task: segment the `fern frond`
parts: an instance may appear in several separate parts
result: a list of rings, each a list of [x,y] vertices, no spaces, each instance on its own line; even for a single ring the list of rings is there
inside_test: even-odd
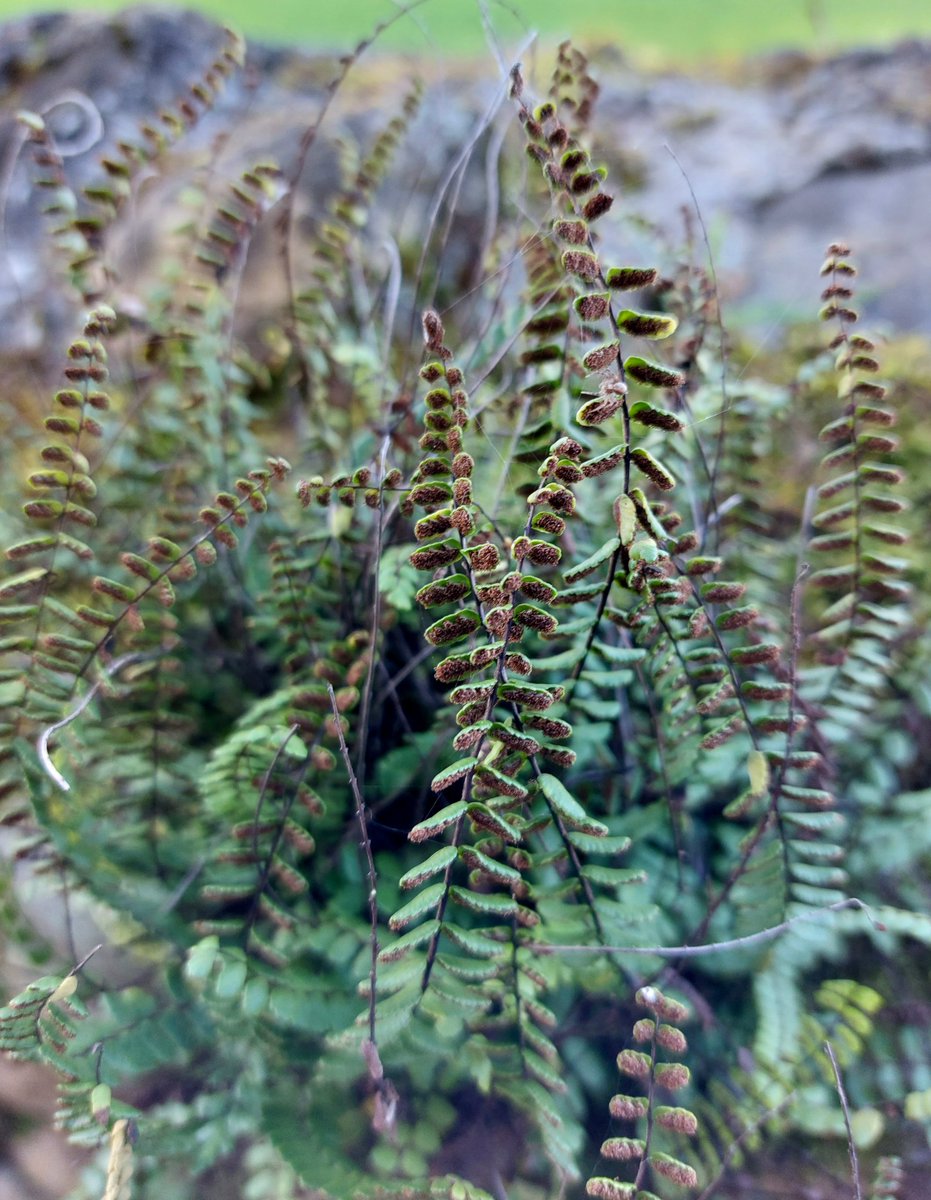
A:
[[[651,1017],[636,1021],[633,1031],[633,1041],[647,1046],[646,1051],[626,1049],[618,1054],[617,1063],[620,1072],[646,1090],[646,1095],[615,1094],[610,1103],[611,1116],[618,1119],[642,1124],[643,1137],[610,1137],[601,1144],[601,1155],[613,1162],[630,1163],[636,1177],[629,1183],[612,1176],[594,1176],[586,1184],[586,1194],[606,1200],[630,1200],[645,1193],[645,1185],[655,1186],[664,1178],[681,1187],[695,1188],[698,1181],[694,1168],[679,1158],[659,1148],[669,1135],[694,1136],[698,1128],[697,1119],[687,1107],[659,1103],[664,1092],[676,1093],[688,1085],[691,1073],[682,1063],[665,1061],[665,1054],[683,1054],[687,1048],[686,1040],[679,1027],[690,1015],[683,1004],[666,996],[654,987],[644,987],[637,992],[637,1003],[652,1013]]]
[[[101,158],[102,178],[86,186],[80,199],[67,182],[63,162],[41,113],[22,112],[18,118],[27,132],[36,169],[35,184],[50,196],[44,212],[53,222],[54,245],[68,264],[70,280],[85,307],[97,304],[106,295],[112,279],[112,271],[103,258],[106,235],[132,191],[133,180],[142,168],[150,165],[199,121],[204,112],[211,108],[227,77],[244,63],[245,44],[241,36],[227,29],[224,43],[200,77],[190,85],[189,92],[158,114],[157,122],[143,121],[135,138],[120,141],[111,153]]]
[[[903,577],[908,564],[896,551],[908,542],[908,532],[898,521],[906,503],[895,494],[904,476],[894,460],[897,441],[888,431],[896,419],[895,411],[884,404],[887,388],[872,378],[879,369],[874,342],[852,330],[858,316],[852,305],[854,269],[846,246],[833,244],[821,272],[827,281],[821,318],[837,325],[838,331],[831,343],[838,380],[838,395],[844,406],[842,415],[822,428],[820,438],[833,447],[821,462],[828,479],[819,488],[810,549],[819,556],[830,555],[829,564],[814,571],[809,583],[823,590],[830,602],[823,610],[811,643],[825,667],[809,684],[846,739],[862,708],[861,695],[870,706],[887,673],[891,646],[902,632],[910,590]]]

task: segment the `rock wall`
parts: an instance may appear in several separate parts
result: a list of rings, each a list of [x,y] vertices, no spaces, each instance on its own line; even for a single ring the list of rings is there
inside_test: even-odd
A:
[[[812,314],[817,304],[817,272],[824,246],[838,237],[853,243],[864,279],[861,305],[870,321],[931,332],[931,204],[931,43],[909,42],[887,51],[863,50],[820,62],[789,54],[756,61],[732,79],[639,74],[617,53],[603,53],[596,69],[604,87],[595,118],[599,152],[630,181],[609,234],[620,262],[655,253],[636,217],[647,212],[672,247],[683,244],[683,207],[691,206],[690,184],[711,234],[729,320],[762,326]],[[46,109],[75,184],[88,180],[105,145],[133,132],[137,121],[180,94],[210,59],[222,39],[218,27],[194,15],[135,9],[121,16],[56,15],[15,22],[0,29],[0,199],[5,217],[0,246],[0,346],[36,349],[55,333],[54,273],[13,113],[19,108]],[[212,156],[218,176],[262,153],[290,165],[301,132],[317,113],[331,66],[308,52],[253,46],[247,71],[232,81],[216,109],[167,161],[167,174],[144,180],[123,271],[123,288],[137,292],[167,204],[196,163]],[[460,72],[434,65],[419,129],[431,152],[408,146],[387,207],[423,215],[434,190],[501,84],[491,62]],[[355,72],[352,98],[324,125],[328,136],[371,125],[387,88],[397,89],[397,73],[371,57]],[[464,193],[453,229],[453,251],[469,262],[483,226],[486,195],[481,185]],[[301,185],[309,213],[334,177],[332,145],[321,138]],[[496,119],[515,124],[505,101]]]

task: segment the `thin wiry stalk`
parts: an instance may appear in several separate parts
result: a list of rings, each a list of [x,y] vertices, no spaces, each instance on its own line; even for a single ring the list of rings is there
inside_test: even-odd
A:
[[[346,769],[356,808],[356,816],[359,827],[360,841],[366,860],[369,888],[367,898],[370,920],[370,967],[369,1038],[374,1047],[376,1043],[377,966],[379,949],[378,926],[377,872],[368,828],[365,802],[354,770],[342,727],[342,720],[332,684],[328,683],[327,688],[341,754]]]
[[[700,945],[689,944],[677,946],[622,946],[602,944],[597,945],[534,943],[527,943],[526,948],[541,954],[553,955],[572,954],[599,954],[651,956],[675,958],[698,958],[742,949],[770,941],[778,937],[796,925],[813,921],[819,923],[833,913],[849,909],[861,910],[875,929],[881,931],[886,927],[873,917],[870,907],[857,897],[849,897],[818,909],[806,910],[776,925],[752,934],[717,942]]]
[[[834,1076],[836,1089],[843,1113],[855,1200],[862,1200],[862,1189],[857,1151],[852,1129],[849,1104],[839,1064],[830,1040],[826,1040],[823,1047],[829,1059]]]

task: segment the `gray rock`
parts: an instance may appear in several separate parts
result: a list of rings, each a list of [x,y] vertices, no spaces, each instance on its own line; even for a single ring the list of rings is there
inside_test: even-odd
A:
[[[909,42],[887,51],[859,51],[818,63],[795,59],[787,76],[776,58],[748,65],[743,79],[736,84],[665,76],[648,82],[634,76],[617,87],[609,80],[599,108],[598,128],[615,130],[618,141],[640,159],[644,185],[628,203],[670,231],[681,228],[680,207],[693,204],[684,171],[710,230],[729,308],[758,324],[812,315],[817,299],[817,273],[826,244],[836,239],[852,243],[866,288],[860,298],[865,317],[899,328],[931,331],[931,304],[922,248],[931,245],[931,210],[925,189],[931,162],[931,43]]]
[[[603,89],[594,129],[599,153],[640,185],[628,188],[602,228],[611,262],[636,262],[657,253],[657,239],[645,235],[640,213],[665,232],[658,247],[667,264],[683,238],[682,209],[691,205],[690,184],[712,237],[728,320],[763,326],[780,319],[810,316],[818,306],[818,270],[826,243],[839,238],[853,243],[865,285],[860,298],[867,319],[931,332],[931,302],[922,249],[931,244],[931,207],[926,201],[931,159],[931,45],[912,41],[890,50],[860,51],[817,63],[794,54],[750,63],[737,80],[642,74],[616,59],[597,66]],[[135,9],[115,17],[64,15],[38,17],[0,26],[0,190],[5,218],[0,255],[0,347],[37,350],[74,326],[58,291],[47,282],[57,277],[13,113],[17,108],[46,109],[75,188],[95,177],[101,152],[185,91],[216,54],[223,31],[195,15]],[[300,52],[254,46],[246,70],[230,82],[216,107],[143,182],[135,202],[136,218],[122,233],[122,284],[128,303],[144,292],[147,268],[173,210],[170,201],[206,161],[217,178],[229,177],[258,156],[275,156],[287,172],[293,165],[301,133],[317,114],[333,64]],[[417,131],[406,146],[388,190],[383,228],[372,229],[372,245],[379,246],[395,215],[403,212],[408,233],[423,227],[430,203],[501,83],[491,70],[460,83],[435,69]],[[346,94],[356,97],[328,118],[301,185],[298,213],[312,216],[336,178],[332,136],[365,134],[386,118],[378,103],[387,86],[371,86],[364,65],[356,69]],[[452,221],[447,270],[452,285],[469,279],[483,236],[488,195],[482,166],[483,142]],[[257,265],[258,276],[272,281],[276,268]],[[497,120],[513,123],[505,104]]]

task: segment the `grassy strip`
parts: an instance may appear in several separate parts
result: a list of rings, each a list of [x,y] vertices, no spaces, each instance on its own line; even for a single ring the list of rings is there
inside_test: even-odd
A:
[[[823,51],[856,44],[874,44],[907,36],[931,36],[931,7],[923,0],[836,0],[706,0],[590,0],[572,10],[561,0],[486,0],[490,16],[505,50],[524,38],[529,27],[538,30],[547,41],[570,35],[577,40],[616,44],[653,61],[690,61],[711,57],[731,57],[786,46]],[[308,4],[306,0],[274,0],[273,4],[257,5],[250,0],[191,0],[189,6],[239,27],[250,37],[316,46],[345,46],[371,31],[376,23],[395,10],[391,0],[353,0],[343,5]],[[427,53],[482,54],[485,38],[478,2],[431,0],[386,36],[385,45]],[[0,0],[0,18],[52,7],[36,0]],[[87,8],[86,0],[57,0],[55,7],[71,9]],[[96,0],[94,8],[113,11],[123,7],[118,0]]]

